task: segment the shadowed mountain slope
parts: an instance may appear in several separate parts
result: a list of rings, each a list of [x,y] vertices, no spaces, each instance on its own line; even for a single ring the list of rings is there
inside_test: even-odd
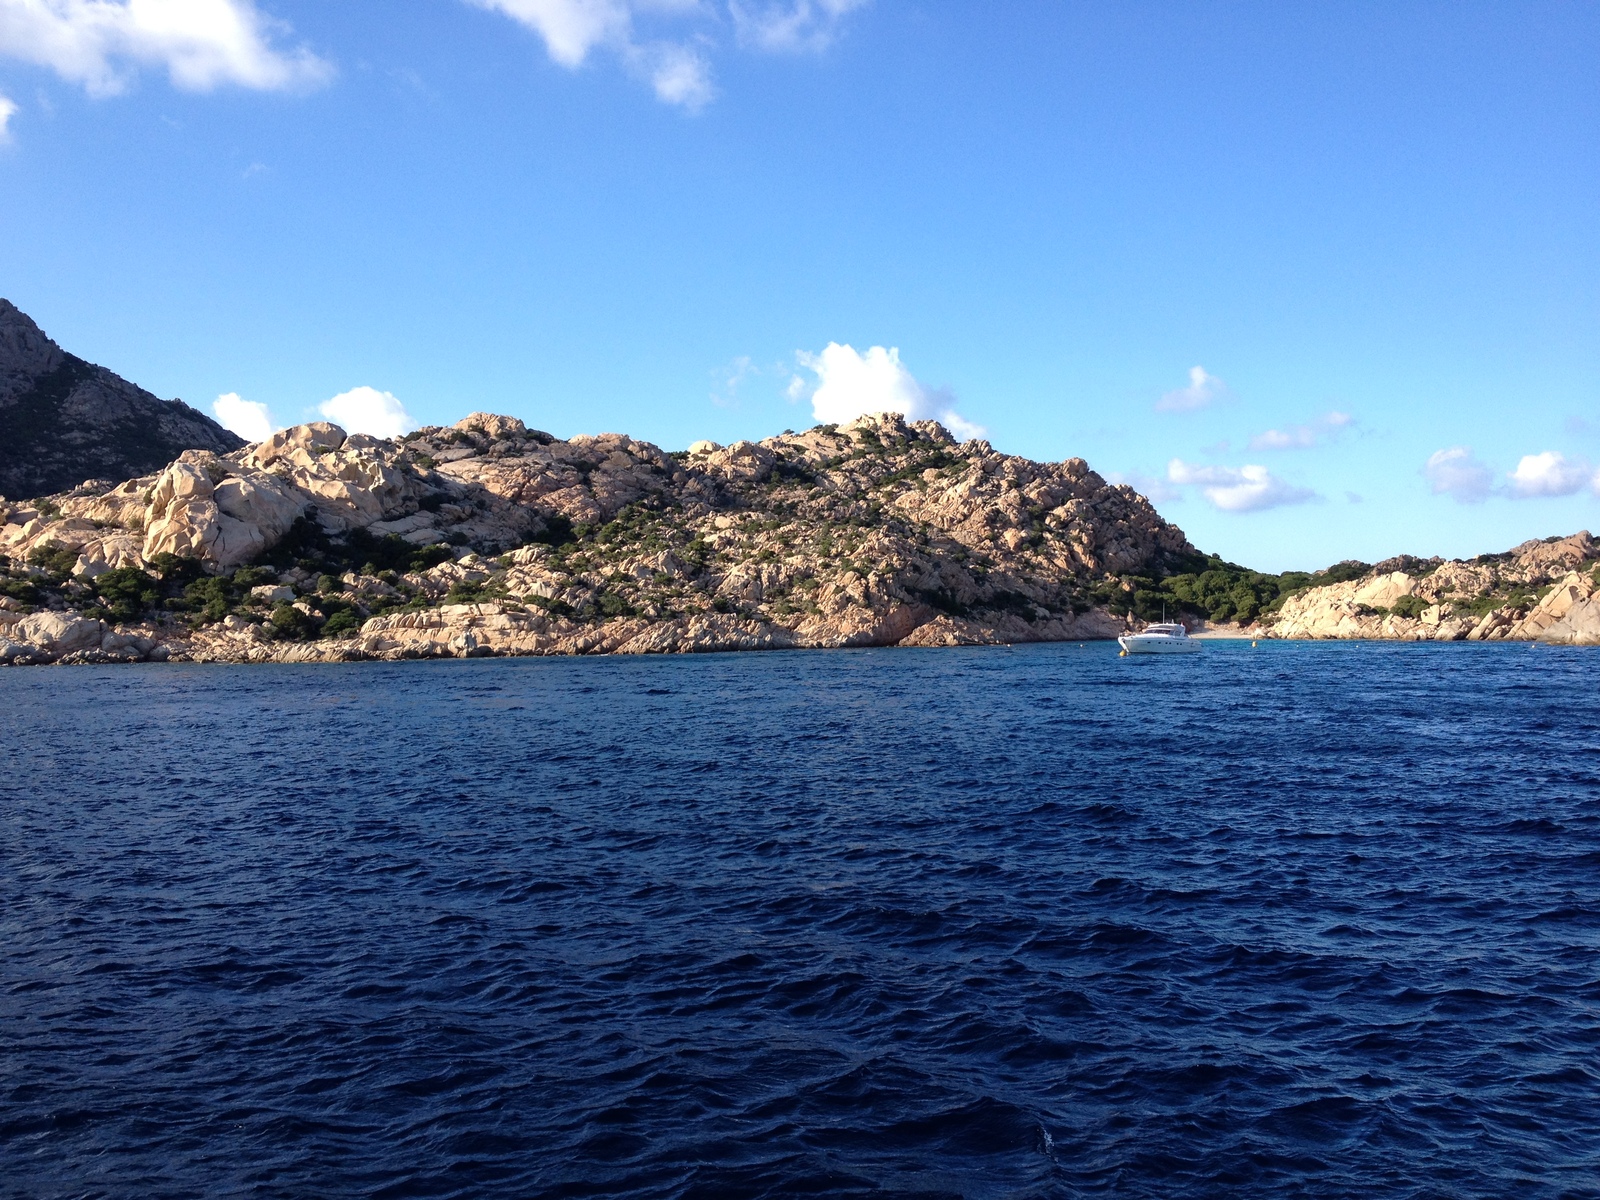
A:
[[[159,469],[188,449],[228,453],[244,443],[212,420],[178,400],[164,401],[109,371],[64,351],[9,300],[0,299],[0,495],[21,498],[57,493],[92,479],[118,481]]]

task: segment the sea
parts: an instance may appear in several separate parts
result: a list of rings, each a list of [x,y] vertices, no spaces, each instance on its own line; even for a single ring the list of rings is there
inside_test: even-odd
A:
[[[4,1197],[706,1197],[1595,1198],[1600,1186],[1600,651],[1499,644],[1234,643],[1191,656],[1119,658],[1114,644],[332,665],[15,668],[0,674],[0,1192]]]

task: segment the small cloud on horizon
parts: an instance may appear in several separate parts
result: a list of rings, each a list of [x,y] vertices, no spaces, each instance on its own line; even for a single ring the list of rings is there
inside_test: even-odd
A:
[[[984,436],[987,430],[963,417],[953,407],[954,398],[947,389],[928,389],[902,364],[897,347],[872,346],[863,354],[847,344],[832,342],[819,353],[796,352],[796,363],[818,377],[810,397],[815,421],[826,424],[841,424],[867,413],[896,412],[911,420],[937,420],[961,441]],[[791,380],[786,393],[792,401],[804,397],[808,384],[797,372]]]
[[[236,391],[219,395],[212,403],[212,410],[218,422],[225,428],[251,443],[257,443],[269,437],[282,426],[274,421],[266,403],[244,400]]]
[[[1154,406],[1157,412],[1193,412],[1207,407],[1217,398],[1226,393],[1226,386],[1222,380],[1210,374],[1200,364],[1189,369],[1189,386],[1165,392]]]
[[[1459,445],[1435,451],[1428,459],[1421,472],[1435,495],[1449,495],[1459,503],[1481,503],[1490,495],[1493,488],[1493,472],[1488,466],[1476,458],[1468,446]]]
[[[1279,429],[1270,429],[1249,439],[1248,449],[1252,451],[1273,451],[1312,448],[1335,440],[1341,432],[1353,424],[1353,418],[1347,413],[1331,411],[1308,423]]]
[[[1460,503],[1482,503],[1493,495],[1515,500],[1566,497],[1587,489],[1600,497],[1600,473],[1584,458],[1569,458],[1559,451],[1546,451],[1522,456],[1514,469],[1506,474],[1503,484],[1497,483],[1493,469],[1475,456],[1468,446],[1455,446],[1436,451],[1425,463],[1421,472],[1435,495],[1448,495]]]
[[[1319,497],[1314,490],[1295,486],[1275,476],[1264,465],[1250,464],[1237,468],[1221,466],[1197,466],[1174,457],[1168,464],[1167,478],[1174,484],[1199,486],[1202,493],[1213,506],[1224,512],[1245,513],[1308,502]]]
[[[361,433],[380,438],[395,438],[414,430],[420,426],[394,395],[368,386],[360,386],[334,396],[319,406],[320,415],[346,429],[346,433]]]

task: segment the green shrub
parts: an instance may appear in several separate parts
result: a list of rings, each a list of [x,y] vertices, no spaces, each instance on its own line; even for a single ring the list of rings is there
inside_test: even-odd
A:
[[[1411,619],[1418,619],[1423,611],[1430,606],[1430,602],[1421,596],[1411,595],[1398,597],[1391,610],[1395,615]]]
[[[29,564],[42,570],[46,575],[56,579],[64,579],[70,576],[77,563],[78,555],[76,551],[54,546],[41,546],[34,549],[28,556]]]
[[[288,603],[277,605],[270,617],[270,623],[279,636],[292,640],[306,640],[316,635],[317,623],[303,611]]]
[[[625,598],[614,592],[607,591],[601,593],[598,599],[598,606],[600,614],[604,617],[612,617],[633,615],[633,610]]]
[[[244,567],[237,570],[233,576],[233,583],[236,588],[245,589],[264,584],[276,582],[276,574],[268,568],[258,567]]]
[[[230,579],[218,576],[205,576],[184,586],[181,597],[169,601],[169,606],[179,610],[195,613],[200,624],[216,623],[228,615],[234,604],[235,599]]]
[[[26,605],[34,605],[40,602],[41,597],[37,585],[30,580],[24,579],[6,578],[0,580],[0,594]]]
[[[149,566],[153,568],[164,585],[181,587],[204,576],[203,564],[197,559],[182,557],[163,551],[149,560]]]
[[[358,631],[361,625],[361,619],[354,609],[347,608],[330,616],[321,628],[321,636],[326,637],[334,637]]]
[[[91,584],[105,614],[102,618],[122,622],[133,621],[161,601],[159,582],[145,572],[129,567],[124,567],[105,572],[94,579]]]
[[[1372,570],[1370,564],[1354,560],[1347,560],[1333,565],[1314,579],[1315,584],[1320,585],[1333,584],[1363,578]]]

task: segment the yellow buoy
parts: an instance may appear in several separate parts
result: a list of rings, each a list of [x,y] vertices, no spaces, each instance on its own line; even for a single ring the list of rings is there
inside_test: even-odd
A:
[[[1119,651],[1119,657],[1127,657],[1127,652],[1124,648],[1124,650]]]
[[[1252,642],[1252,646],[1254,649],[1258,645],[1257,641],[1253,640]]]

